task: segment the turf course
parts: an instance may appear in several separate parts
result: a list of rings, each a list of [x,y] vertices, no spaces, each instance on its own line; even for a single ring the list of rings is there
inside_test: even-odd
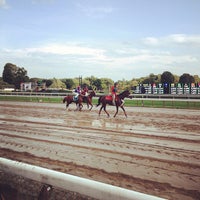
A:
[[[134,107],[146,107],[165,108],[185,109],[200,109],[200,100],[196,100],[184,99],[183,100],[179,99],[178,100],[174,99],[140,99],[134,98],[132,99],[126,99],[125,102],[125,106]],[[43,103],[41,102],[50,103],[62,103],[63,97],[59,96],[54,97],[50,96],[15,96],[5,95],[1,95],[0,97],[0,101],[14,101],[33,102],[38,102]],[[96,105],[98,100],[98,98],[93,98],[93,104]]]

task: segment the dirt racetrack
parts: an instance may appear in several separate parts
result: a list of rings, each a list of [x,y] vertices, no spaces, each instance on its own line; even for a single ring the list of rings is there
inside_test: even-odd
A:
[[[108,118],[103,111],[100,117],[98,115],[99,108],[95,108],[91,111],[87,110],[85,104],[82,111],[74,111],[76,105],[70,104],[68,112],[63,104],[11,102],[0,101],[0,156],[3,157],[28,163],[99,181],[129,189],[169,199],[179,199],[183,200],[196,199],[200,199],[200,110],[164,109],[137,107],[125,108],[129,118],[125,118],[121,109],[116,118],[112,117]],[[107,110],[113,116],[114,114],[114,107],[108,105]]]

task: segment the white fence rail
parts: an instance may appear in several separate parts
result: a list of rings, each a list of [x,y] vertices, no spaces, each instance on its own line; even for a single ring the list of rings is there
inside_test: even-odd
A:
[[[200,94],[132,94],[131,96],[134,98],[152,98],[163,99],[161,98],[170,99],[200,99]],[[53,97],[63,97],[69,94],[73,95],[73,93],[69,93],[61,92],[63,93],[58,93],[36,92],[10,92],[0,91],[0,95],[3,96],[27,96],[29,97],[34,96],[38,97],[42,96]],[[100,93],[96,93],[96,97],[98,97],[105,94]]]
[[[22,176],[26,178],[30,179],[57,187],[61,189],[72,191],[84,195],[89,196],[93,198],[105,200],[114,200],[112,199],[119,200],[163,200],[163,198],[153,196],[126,189],[99,182],[67,174],[52,170],[20,162],[11,160],[4,158],[0,157],[0,170],[7,173],[11,173]]]

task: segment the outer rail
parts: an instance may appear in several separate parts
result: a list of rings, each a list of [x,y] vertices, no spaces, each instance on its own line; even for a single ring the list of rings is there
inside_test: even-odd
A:
[[[26,178],[30,179],[57,187],[61,189],[67,190],[79,193],[83,195],[89,196],[93,198],[105,200],[114,200],[112,199],[119,200],[164,200],[161,198],[157,197],[122,188],[103,183],[71,175],[56,171],[24,163],[7,159],[0,157],[0,170],[5,172],[14,174],[22,176]]]
[[[199,99],[200,101],[200,94],[131,94],[130,96],[135,99],[139,98],[146,99],[185,99],[189,100],[194,99]],[[57,97],[62,97],[68,95],[68,94],[73,95],[73,93],[71,92],[48,92],[50,93],[46,92],[9,92],[1,91],[0,89],[0,95],[5,96],[40,96]],[[101,95],[105,95],[108,93],[96,93],[96,97],[103,96]]]

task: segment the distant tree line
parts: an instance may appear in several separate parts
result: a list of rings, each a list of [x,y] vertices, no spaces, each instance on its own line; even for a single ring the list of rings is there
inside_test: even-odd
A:
[[[20,89],[20,84],[23,82],[36,82],[39,84],[45,83],[47,87],[52,88],[56,88],[54,87],[60,88],[67,89],[71,90],[79,85],[83,86],[87,86],[89,89],[93,89],[101,91],[105,91],[109,90],[109,87],[115,82],[111,79],[107,78],[98,78],[94,76],[84,78],[80,80],[80,77],[60,79],[59,80],[55,78],[51,79],[33,78],[29,78],[27,74],[27,70],[25,68],[16,66],[15,64],[10,63],[6,63],[2,74],[2,78],[0,78],[0,89],[7,87],[13,87],[16,89]],[[180,76],[174,75],[168,71],[166,71],[161,74],[156,75],[152,73],[148,76],[139,78],[134,78],[131,80],[118,80],[119,85],[121,90],[127,89],[131,90],[135,87],[140,84],[153,84],[164,83],[162,84],[169,83],[167,84],[176,83],[187,84],[196,83],[200,82],[200,79],[198,75],[192,75],[185,73]]]

